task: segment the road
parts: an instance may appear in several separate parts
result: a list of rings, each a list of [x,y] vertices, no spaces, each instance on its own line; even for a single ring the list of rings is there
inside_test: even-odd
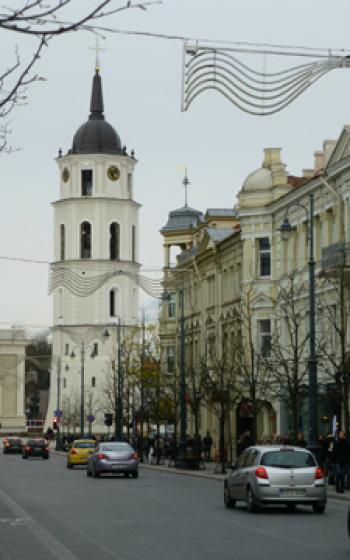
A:
[[[142,469],[139,479],[107,478],[93,479],[87,477],[84,469],[66,470],[64,456],[53,453],[49,461],[38,459],[22,460],[20,456],[0,456],[0,560],[111,560],[231,560],[333,560],[350,559],[350,541],[347,537],[345,523],[347,504],[336,500],[329,501],[326,515],[315,515],[308,509],[300,507],[295,513],[288,513],[285,508],[274,508],[255,515],[249,514],[243,504],[234,510],[224,509],[222,497],[222,484],[216,481],[165,473],[157,473]]]

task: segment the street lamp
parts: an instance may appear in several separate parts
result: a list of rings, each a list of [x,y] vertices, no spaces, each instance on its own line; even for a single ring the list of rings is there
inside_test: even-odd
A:
[[[80,403],[80,434],[82,438],[84,435],[84,426],[85,422],[84,413],[85,384],[85,354],[87,347],[83,341],[80,346],[81,366],[81,371],[80,369],[81,376],[81,380]],[[90,356],[91,358],[95,358],[96,354],[93,346]],[[70,358],[74,359],[75,357],[74,349],[70,353]]]
[[[121,360],[121,327],[122,327],[120,318],[118,316],[118,323],[116,326],[118,327],[117,334],[117,347],[118,371],[117,384],[115,378],[115,367],[114,370],[114,402],[115,428],[115,437],[117,441],[123,441],[123,396],[124,378],[122,365]],[[107,327],[102,335],[107,339],[110,336]]]
[[[309,194],[309,207],[299,203],[295,203],[287,206],[283,223],[279,229],[283,241],[288,241],[293,230],[288,218],[288,213],[291,207],[301,207],[305,212],[307,220],[307,240],[309,252],[308,264],[309,274],[309,347],[308,370],[309,396],[309,429],[308,448],[318,456],[320,447],[318,440],[318,404],[317,400],[318,394],[317,388],[318,384],[317,379],[317,364],[315,348],[315,270],[314,247],[314,197],[312,193]]]

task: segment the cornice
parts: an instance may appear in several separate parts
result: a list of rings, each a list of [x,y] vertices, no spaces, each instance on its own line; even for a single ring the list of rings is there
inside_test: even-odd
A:
[[[129,199],[111,197],[97,196],[91,196],[86,197],[72,197],[60,199],[52,202],[51,205],[55,207],[56,206],[67,203],[70,204],[74,202],[80,202],[84,201],[83,204],[90,204],[94,201],[106,201],[110,202],[111,201],[120,203],[121,202],[126,203],[137,208],[141,208],[142,206],[141,204]]]

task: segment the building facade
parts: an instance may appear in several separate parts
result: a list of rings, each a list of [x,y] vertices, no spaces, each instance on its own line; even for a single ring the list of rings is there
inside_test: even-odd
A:
[[[118,346],[121,342],[128,326],[135,324],[138,316],[138,294],[139,252],[138,245],[139,227],[138,214],[140,206],[134,199],[133,173],[136,162],[133,151],[129,154],[122,145],[118,133],[104,118],[101,75],[98,67],[93,78],[89,118],[75,133],[71,149],[64,155],[60,152],[56,160],[59,168],[59,198],[53,203],[54,213],[54,261],[51,266],[51,288],[53,295],[53,358],[49,410],[46,425],[51,425],[55,410],[62,410],[62,426],[70,431],[80,424],[79,417],[83,400],[84,406],[84,425],[95,431],[105,431],[104,412],[115,413],[114,392],[118,367]]]
[[[28,343],[25,336],[25,331],[13,328],[0,330],[0,430],[4,433],[16,433],[25,431],[26,427],[25,406],[24,394],[25,392],[25,348]]]
[[[179,228],[180,223],[172,222],[170,212],[168,224],[161,230],[164,241],[166,257],[171,244],[181,248],[176,263],[164,258],[164,290],[173,294],[163,302],[160,330],[162,345],[162,365],[164,373],[179,375],[179,323],[181,319],[180,296],[183,289],[186,360],[186,376],[190,380],[191,362],[197,362],[212,353],[218,361],[233,348],[238,324],[240,328],[242,358],[238,359],[242,385],[239,402],[230,403],[230,413],[226,428],[226,445],[235,451],[241,434],[252,429],[252,396],[248,378],[243,375],[244,370],[255,371],[256,381],[260,386],[257,396],[257,416],[256,439],[266,440],[301,430],[308,437],[308,378],[307,369],[309,334],[309,285],[308,281],[309,243],[308,221],[311,197],[313,201],[313,243],[316,273],[316,338],[318,377],[318,432],[325,433],[331,429],[332,420],[335,416],[339,424],[347,425],[348,377],[350,369],[348,310],[349,302],[348,248],[350,235],[350,128],[346,126],[337,141],[325,141],[322,150],[315,153],[315,165],[300,176],[290,175],[281,159],[281,149],[266,149],[261,167],[249,174],[238,194],[234,209],[209,209],[204,215],[198,212],[198,221]],[[204,436],[208,429],[214,438],[214,445],[218,448],[219,428],[218,417],[204,404],[201,413],[200,433]],[[288,381],[293,366],[297,366],[297,409],[293,416]],[[287,215],[292,226],[292,235],[288,242],[282,241],[279,229]],[[188,407],[188,432],[194,431],[190,407]],[[269,366],[280,374],[268,377]]]

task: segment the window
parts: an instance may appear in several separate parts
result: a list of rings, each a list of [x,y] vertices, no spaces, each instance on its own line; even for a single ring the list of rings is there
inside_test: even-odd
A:
[[[271,276],[271,249],[270,242],[269,238],[260,238],[259,241],[259,265],[260,269],[259,272],[260,276]]]
[[[167,372],[170,373],[174,373],[175,369],[175,347],[172,345],[166,347],[166,354]]]
[[[132,199],[132,174],[130,173],[128,173],[127,183],[128,193],[129,198]]]
[[[62,224],[60,226],[60,260],[65,260],[65,226],[66,225]]]
[[[109,250],[110,252],[110,260],[119,260],[120,256],[120,227],[118,223],[115,222],[110,225]]]
[[[65,355],[68,356],[69,354],[69,344],[67,343],[65,343]]]
[[[88,222],[83,222],[80,227],[80,257],[83,258],[91,258],[91,224]]]
[[[67,382],[66,378],[63,378],[63,387],[65,390],[67,386]]]
[[[109,313],[111,317],[116,317],[117,315],[117,301],[118,291],[117,289],[113,289],[110,291],[109,298]]]
[[[259,346],[262,356],[267,357],[271,355],[271,319],[258,320],[259,330]]]
[[[132,261],[135,262],[136,258],[136,226],[134,225],[132,225]]]
[[[91,196],[92,194],[92,182],[93,174],[92,170],[82,170],[81,173],[81,178],[82,196]]]
[[[94,343],[93,346],[93,354],[94,356],[98,356],[98,343]]]
[[[96,387],[96,379],[97,378],[93,377],[91,379],[91,385],[92,387]]]
[[[175,293],[171,293],[168,297],[168,318],[175,318],[176,314],[176,295]]]

